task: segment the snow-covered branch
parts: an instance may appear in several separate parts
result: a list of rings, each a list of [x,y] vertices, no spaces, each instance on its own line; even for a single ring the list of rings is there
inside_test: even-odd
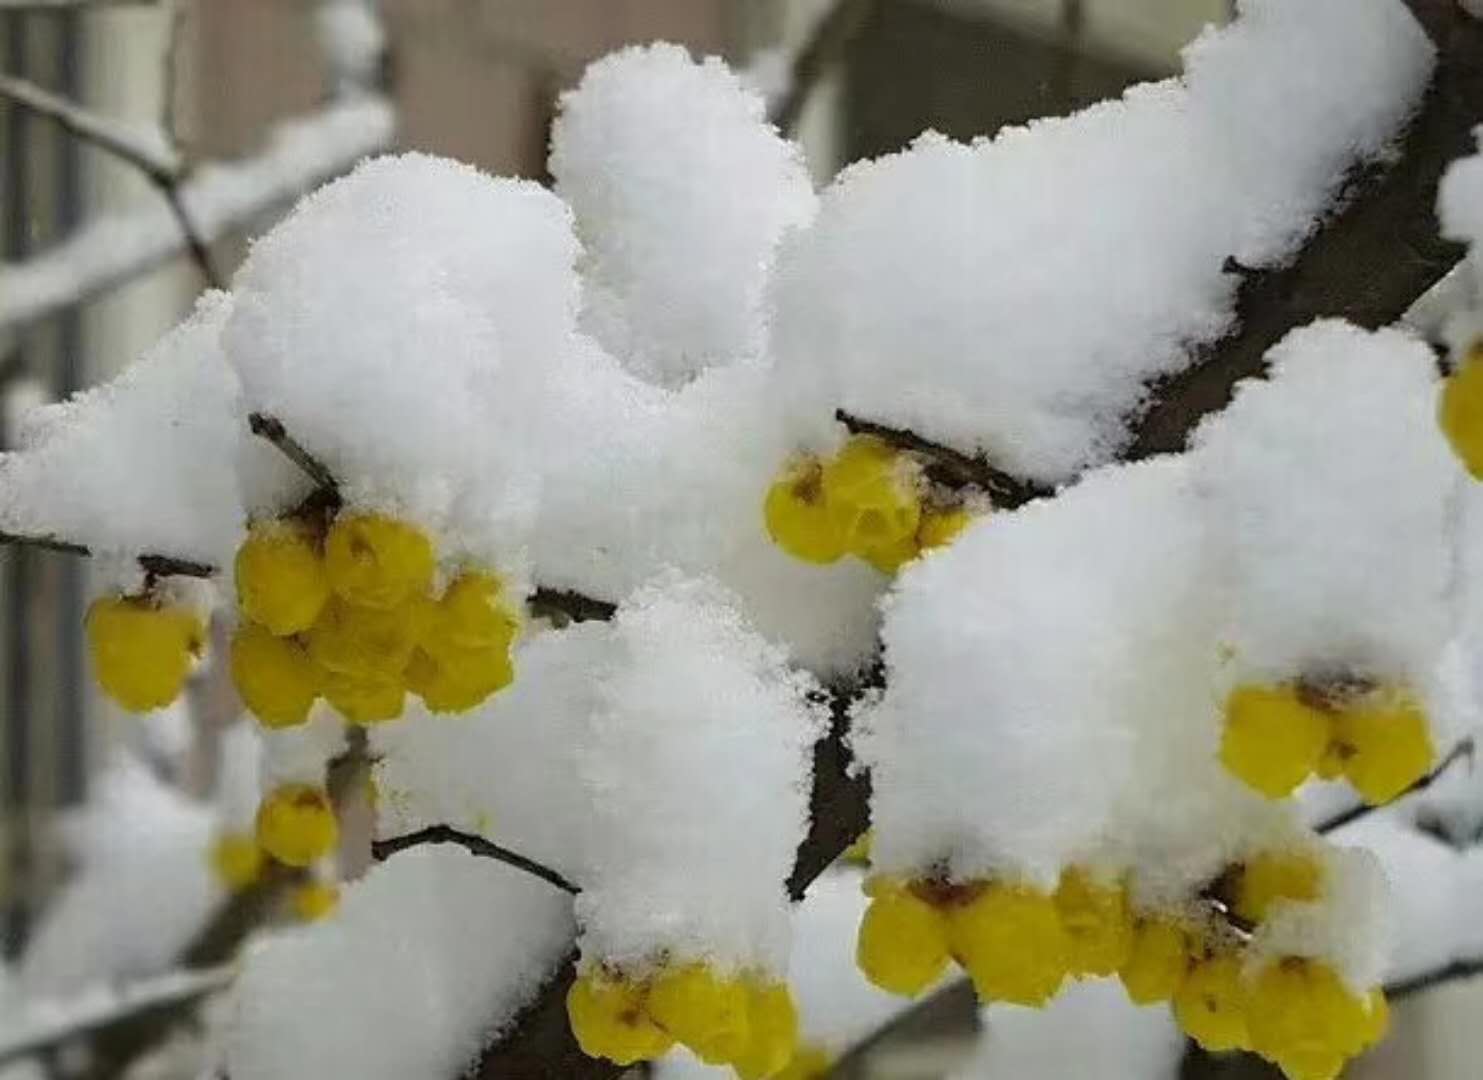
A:
[[[428,844],[455,844],[476,855],[493,859],[538,878],[561,890],[574,895],[580,892],[580,887],[558,872],[539,862],[485,838],[458,830],[446,825],[434,825],[409,834],[374,841],[372,845],[373,856],[380,862],[401,851]]]
[[[391,144],[396,118],[391,103],[374,88],[384,42],[371,6],[356,0],[323,0],[318,9],[319,32],[335,96],[320,110],[275,126],[258,154],[236,161],[204,164],[184,177],[178,156],[166,139],[99,118],[86,110],[14,79],[0,83],[0,93],[54,119],[70,132],[132,163],[164,191],[165,205],[144,205],[93,220],[60,244],[22,263],[0,264],[0,334],[12,331],[105,291],[186,251],[210,277],[207,245],[351,167],[358,160]]]
[[[228,985],[235,973],[226,965],[201,970],[172,972],[115,987],[97,986],[66,1002],[39,1001],[29,1004],[16,1015],[8,1015],[0,1035],[0,1065],[35,1054],[112,1026],[132,1022],[142,1014],[189,1004]]]
[[[215,568],[202,562],[156,553],[148,553],[137,556],[137,563],[145,573],[156,577],[171,576],[209,578],[215,573]],[[85,556],[90,556],[93,551],[84,545],[55,537],[27,535],[0,531],[0,545],[12,545],[32,547],[55,552]]]

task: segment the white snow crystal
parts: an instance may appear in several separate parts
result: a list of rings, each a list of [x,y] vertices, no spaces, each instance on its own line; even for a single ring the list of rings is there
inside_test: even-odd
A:
[[[1331,320],[1294,332],[1272,352],[1270,378],[1242,383],[1231,406],[1197,431],[1195,465],[1211,528],[1212,562],[1226,591],[1221,633],[1232,654],[1230,676],[1237,682],[1277,682],[1300,676],[1360,676],[1407,685],[1421,696],[1434,723],[1445,729],[1453,714],[1442,655],[1458,623],[1453,587],[1449,502],[1461,473],[1435,423],[1437,383],[1432,355],[1423,344],[1396,331],[1368,332]]]
[[[809,220],[816,200],[798,149],[766,122],[764,102],[715,56],[697,63],[679,46],[659,44],[617,52],[589,66],[576,90],[565,93],[552,135],[551,169],[559,193],[573,207],[584,248],[584,326],[631,371],[667,386],[683,383],[706,367],[758,354],[764,338],[763,291],[782,231]]]
[[[569,946],[573,932],[570,899],[544,882],[498,863],[447,846],[404,851],[345,889],[342,905],[332,919],[274,936],[249,952],[237,985],[235,1019],[228,1034],[227,1065],[235,1080],[299,1080],[305,1076],[354,1077],[358,1080],[439,1080],[457,1075],[534,994]]]
[[[1194,349],[1230,329],[1238,277],[1224,269],[1230,256],[1255,269],[1289,259],[1355,164],[1382,155],[1421,96],[1435,60],[1430,42],[1400,0],[1245,0],[1234,25],[1205,35],[1187,51],[1185,78],[1141,87],[1069,118],[1041,121],[966,145],[929,133],[901,153],[851,167],[824,193],[814,225],[784,242],[775,283],[776,320],[771,341],[783,374],[782,397],[819,427],[837,407],[975,452],[1022,477],[1051,483],[1113,455],[1127,440],[1125,421],[1143,399],[1147,380],[1187,367]]]
[[[242,512],[234,475],[244,429],[237,412],[236,379],[222,358],[217,338],[231,311],[231,299],[214,291],[203,296],[192,315],[116,379],[59,404],[40,407],[26,415],[16,452],[0,455],[0,530],[53,536],[87,545],[101,555],[130,556],[155,552],[217,564],[232,551],[242,532]]]
[[[183,796],[152,775],[142,763],[120,753],[101,774],[89,802],[69,821],[65,837],[78,868],[44,916],[15,974],[20,988],[29,996],[65,996],[93,984],[158,973],[171,967],[222,896],[211,874],[207,857],[215,822],[211,809]]]

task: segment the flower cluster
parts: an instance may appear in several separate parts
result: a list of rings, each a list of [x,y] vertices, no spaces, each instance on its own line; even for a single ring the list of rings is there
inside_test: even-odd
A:
[[[271,791],[259,804],[254,832],[227,830],[218,834],[209,851],[209,861],[217,881],[230,892],[242,892],[260,883],[273,862],[298,870],[316,870],[339,844],[339,824],[327,793],[314,785],[288,782]],[[312,874],[306,880],[295,882],[289,895],[289,907],[300,920],[310,922],[325,918],[337,911],[340,895],[338,886],[322,874]]]
[[[947,544],[973,519],[970,510],[961,503],[947,500],[930,491],[918,461],[872,435],[852,437],[835,457],[826,461],[807,454],[792,460],[768,491],[764,505],[765,524],[773,541],[792,556],[811,563],[830,564],[849,554],[861,558],[885,574],[891,574],[926,550]]]
[[[702,963],[662,966],[645,978],[637,979],[595,964],[580,973],[566,999],[572,1030],[585,1054],[626,1065],[659,1057],[680,1042],[710,1065],[730,1065],[742,1080],[757,1080],[776,1076],[793,1063],[798,1044],[798,1015],[787,985],[759,973],[742,971],[727,976]]]
[[[873,984],[893,993],[916,995],[936,983],[953,960],[967,972],[981,1000],[1041,1008],[1057,994],[1068,978],[1117,975],[1134,1004],[1169,1003],[1183,1031],[1209,1051],[1250,1050],[1277,1064],[1293,1080],[1332,1080],[1347,1061],[1383,1038],[1388,1016],[1383,994],[1377,987],[1356,993],[1322,958],[1272,954],[1252,946],[1266,920],[1290,905],[1313,904],[1323,898],[1323,867],[1306,853],[1262,852],[1233,867],[1189,905],[1165,910],[1135,910],[1125,881],[1073,867],[1064,871],[1053,893],[1025,883],[991,880],[955,883],[938,878],[903,880],[878,876],[866,883],[872,900],[859,929],[857,963]]]
[[[409,524],[378,514],[348,513],[321,530],[311,519],[291,518],[254,525],[237,554],[235,575],[242,623],[232,642],[232,675],[244,702],[265,726],[278,728],[302,724],[321,695],[349,722],[367,725],[400,717],[406,691],[417,692],[434,711],[455,712],[471,709],[514,679],[510,651],[520,624],[516,613],[503,602],[501,580],[487,571],[468,569],[459,574],[436,600],[432,594],[437,559],[430,538]]]
[[[103,693],[127,710],[141,712],[162,708],[175,701],[207,640],[205,622],[199,612],[166,596],[162,591],[149,587],[139,594],[104,596],[92,602],[86,616],[86,636],[95,674]]]
[[[1237,687],[1227,699],[1220,757],[1228,771],[1269,798],[1284,798],[1313,773],[1327,780],[1345,776],[1367,802],[1377,805],[1393,800],[1420,780],[1432,765],[1435,755],[1426,715],[1413,694],[1401,687],[1376,685],[1354,680],[1320,683],[1303,680],[1275,686],[1245,685]]]

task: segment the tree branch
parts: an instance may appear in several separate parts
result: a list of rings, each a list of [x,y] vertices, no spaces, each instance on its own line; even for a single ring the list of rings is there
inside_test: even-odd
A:
[[[1203,417],[1225,405],[1237,380],[1260,373],[1266,351],[1289,331],[1322,315],[1344,316],[1366,327],[1391,324],[1460,258],[1461,249],[1438,239],[1433,211],[1439,177],[1451,161],[1473,151],[1472,129],[1483,114],[1483,23],[1467,16],[1453,0],[1406,0],[1439,49],[1439,63],[1434,82],[1391,170],[1369,173],[1352,185],[1348,199],[1289,268],[1249,274],[1239,298],[1240,329],[1205,351],[1191,369],[1152,388],[1149,407],[1138,423],[1128,456],[1134,458],[1182,449],[1189,433]],[[574,973],[568,960],[538,997],[482,1056],[476,1075],[487,1080],[521,1080],[560,1075],[576,1080],[607,1080],[623,1072],[618,1067],[581,1056],[565,1022],[563,999]],[[839,712],[834,731],[819,747],[812,802],[815,817],[789,883],[790,893],[798,894],[862,832],[869,817],[866,781],[850,776]]]
[[[575,895],[581,891],[580,887],[555,870],[539,862],[478,835],[463,832],[447,825],[439,824],[396,837],[372,841],[372,855],[378,861],[383,861],[401,851],[428,844],[455,844],[476,855],[493,859],[538,878],[567,893]]]
[[[248,417],[249,428],[253,434],[269,442],[308,477],[331,509],[338,508],[342,501],[338,482],[331,471],[290,434],[283,423],[275,417],[261,412],[251,412]]]
[[[863,1080],[878,1075],[879,1070],[873,1069],[871,1060],[883,1045],[902,1042],[918,1042],[947,1031],[976,1032],[980,1029],[980,1005],[971,980],[955,977],[925,997],[909,1004],[869,1035],[854,1045],[832,1065],[823,1080]]]
[[[591,597],[576,591],[537,587],[527,601],[527,606],[532,615],[549,618],[553,616],[566,622],[610,621],[617,611],[617,605],[609,601]]]
[[[983,457],[967,455],[950,447],[927,439],[908,429],[896,428],[858,417],[841,409],[836,411],[835,418],[852,434],[872,435],[901,450],[917,454],[927,459],[926,471],[929,478],[950,488],[959,489],[966,487],[976,488],[987,494],[996,508],[1012,509],[1052,492],[1021,480],[991,465]]]
[[[175,576],[202,578],[210,578],[216,573],[215,568],[208,564],[175,556],[152,553],[137,555],[136,562],[146,574],[154,577]],[[0,530],[0,545],[13,545],[82,556],[92,556],[94,551],[85,545],[47,535],[29,535]]]
[[[1435,970],[1388,983],[1384,987],[1386,996],[1391,999],[1399,999],[1414,995],[1448,983],[1470,979],[1483,975],[1483,959],[1461,959]]]
[[[1444,774],[1458,761],[1466,758],[1472,764],[1475,747],[1471,738],[1465,738],[1452,748],[1433,770],[1414,783],[1396,798],[1399,799],[1427,789]],[[1330,833],[1346,826],[1394,803],[1393,801],[1383,806],[1361,803],[1335,814],[1313,827],[1318,834]]]

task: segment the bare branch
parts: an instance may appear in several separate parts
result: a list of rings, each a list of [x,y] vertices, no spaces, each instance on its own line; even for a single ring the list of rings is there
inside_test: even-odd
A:
[[[580,887],[555,870],[539,862],[478,835],[467,833],[442,824],[431,826],[402,836],[372,841],[372,854],[377,861],[382,861],[406,849],[429,844],[455,844],[476,855],[493,859],[538,878],[569,894],[575,895],[581,891]]]
[[[833,1064],[825,1075],[825,1080],[864,1080],[879,1073],[871,1065],[871,1060],[884,1045],[907,1041],[918,1042],[935,1034],[951,1033],[976,1034],[981,1028],[980,1005],[971,981],[965,977],[949,981],[927,996],[915,1002],[903,1004],[903,1009],[866,1037],[854,1045]]]
[[[1471,738],[1465,738],[1452,748],[1433,770],[1414,783],[1396,798],[1402,798],[1427,789],[1451,768],[1456,762],[1465,759],[1473,763],[1475,747]],[[1314,827],[1317,833],[1326,834],[1344,827],[1392,804],[1388,803],[1383,806],[1359,803],[1326,819]]]
[[[973,457],[925,438],[910,430],[893,427],[858,417],[843,410],[836,410],[836,419],[852,433],[872,435],[902,450],[915,453],[927,459],[926,471],[930,478],[951,488],[975,487],[988,495],[996,508],[1012,509],[1050,492],[1018,479],[996,468],[980,457]]]
[[[274,446],[309,478],[333,506],[340,505],[339,485],[332,472],[289,433],[284,425],[278,418],[262,412],[254,412],[248,415],[249,428],[253,434],[266,440]]]
[[[171,576],[210,578],[216,573],[215,568],[208,564],[175,556],[152,553],[138,555],[136,561],[145,573],[156,577]],[[94,552],[85,545],[47,535],[35,535],[21,534],[0,530],[0,545],[13,545],[82,556],[91,556]]]

